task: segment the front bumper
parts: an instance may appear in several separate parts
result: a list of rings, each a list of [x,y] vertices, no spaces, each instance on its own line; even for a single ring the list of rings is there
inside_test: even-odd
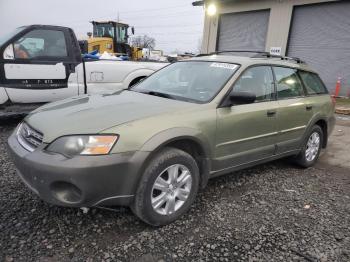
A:
[[[15,132],[8,139],[9,148],[19,175],[24,182],[31,190],[37,194],[45,201],[56,205],[76,207],[88,207],[100,205],[128,205],[132,203],[139,179],[142,174],[142,167],[150,152],[144,152],[140,151],[100,156],[79,156],[72,158],[67,158],[63,155],[46,152],[43,145],[32,152],[27,151],[18,143]]]

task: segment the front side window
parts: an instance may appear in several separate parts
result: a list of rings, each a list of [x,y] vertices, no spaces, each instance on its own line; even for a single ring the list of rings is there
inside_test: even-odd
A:
[[[107,23],[105,24],[98,24],[94,25],[94,29],[93,36],[96,37],[103,37],[114,38],[114,28],[112,24]]]
[[[303,88],[300,80],[297,74],[297,70],[296,69],[280,67],[274,67],[274,71],[276,79],[277,85],[277,95],[279,99],[283,99],[292,98],[303,96]]]
[[[170,65],[153,74],[142,82],[132,88],[133,91],[162,96],[167,98],[193,102],[205,103],[213,99],[216,95],[237,70],[239,66],[235,64],[214,62],[198,61],[188,61],[184,62],[178,62]]]
[[[305,86],[307,93],[311,95],[318,94],[326,94],[327,92],[327,90],[325,86],[317,74],[309,72],[301,71],[299,73],[302,80]]]
[[[34,30],[29,32],[16,41],[14,43],[14,50],[15,58],[26,59],[35,59],[55,57],[67,57],[67,50],[64,33],[62,31],[48,30]]]
[[[271,67],[267,66],[260,66],[251,68],[245,71],[238,81],[235,84],[233,88],[234,91],[243,92],[248,92],[252,93],[256,95],[256,102],[269,101],[273,99],[274,89],[273,76],[272,72]]]

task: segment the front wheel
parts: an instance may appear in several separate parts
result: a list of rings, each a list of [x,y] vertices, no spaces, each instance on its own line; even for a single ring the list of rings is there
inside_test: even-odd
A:
[[[307,168],[313,166],[316,162],[317,161],[322,147],[324,136],[322,129],[317,125],[315,125],[311,130],[303,146],[301,151],[297,157],[296,158],[296,163],[301,166],[305,168]]]
[[[199,170],[196,162],[191,155],[181,150],[174,148],[165,148],[156,155],[148,165],[143,175],[139,186],[137,190],[134,203],[132,207],[133,212],[142,220],[147,223],[154,226],[159,226],[168,224],[174,221],[187,212],[194,200],[198,190],[199,184]]]

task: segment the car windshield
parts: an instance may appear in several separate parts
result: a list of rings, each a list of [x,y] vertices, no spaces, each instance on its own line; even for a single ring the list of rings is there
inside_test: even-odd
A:
[[[167,98],[200,103],[204,103],[212,100],[230,78],[236,71],[238,67],[237,64],[214,62],[200,61],[185,61],[175,63],[168,66],[153,74],[132,88],[131,90],[148,94],[161,96]]]
[[[10,32],[3,35],[0,35],[0,46],[1,46],[11,38],[21,31],[26,28],[24,25],[23,27],[15,28],[17,29],[13,30]]]

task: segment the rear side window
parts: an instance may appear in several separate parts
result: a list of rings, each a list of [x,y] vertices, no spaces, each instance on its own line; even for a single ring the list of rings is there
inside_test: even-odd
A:
[[[318,94],[324,94],[328,93],[327,89],[326,88],[321,80],[317,74],[309,72],[301,71],[299,73],[302,80],[305,86],[307,93],[311,95]]]
[[[285,99],[299,97],[304,95],[303,92],[303,88],[296,69],[280,67],[274,67],[274,71],[276,79],[277,89],[277,95],[279,99]]]

